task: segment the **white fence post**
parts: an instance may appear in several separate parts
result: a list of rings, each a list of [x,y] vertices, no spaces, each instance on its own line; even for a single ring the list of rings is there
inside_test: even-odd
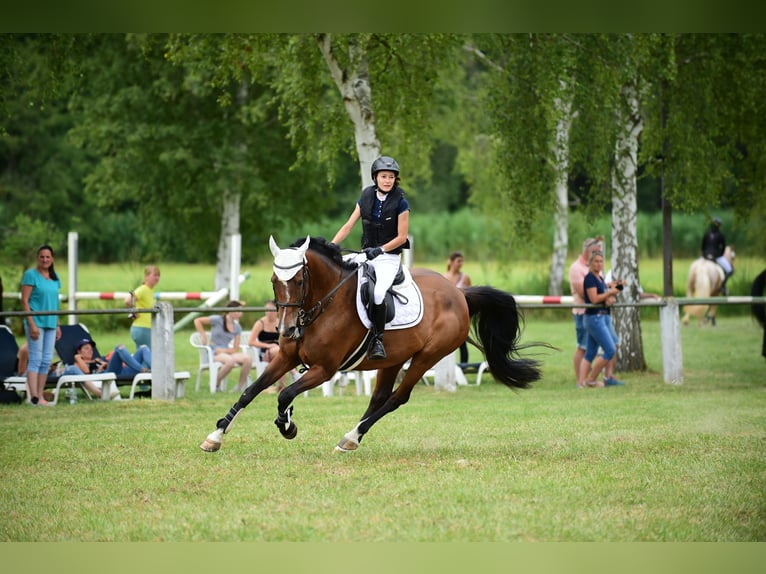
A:
[[[159,311],[153,314],[151,334],[152,340],[152,375],[151,398],[155,400],[175,401],[175,385],[174,374],[175,368],[174,349],[173,306],[167,302],[157,302],[156,307]]]
[[[434,387],[438,390],[444,390],[450,392],[456,392],[457,385],[456,374],[456,362],[454,352],[451,352],[434,365]]]
[[[667,304],[660,308],[660,319],[664,382],[671,384],[683,384],[683,362],[680,323],[678,301],[673,297],[668,297],[664,299]]]
[[[78,249],[78,232],[68,232],[68,309],[74,312],[77,308],[77,301],[76,297],[77,287]],[[76,314],[68,314],[68,325],[75,325],[79,322]]]
[[[230,263],[229,286],[229,296],[230,300],[240,301],[239,279],[240,275],[241,255],[241,234],[234,234],[230,236],[230,252],[231,256]]]

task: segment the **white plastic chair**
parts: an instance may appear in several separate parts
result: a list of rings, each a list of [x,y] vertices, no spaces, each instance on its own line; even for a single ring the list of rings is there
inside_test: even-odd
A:
[[[195,390],[199,391],[202,372],[206,370],[209,371],[209,385],[211,393],[215,393],[217,384],[218,370],[223,364],[214,360],[213,350],[210,346],[201,344],[201,337],[200,333],[195,331],[190,337],[190,342],[192,346],[198,349],[199,353],[199,364],[196,381]],[[222,383],[222,389],[226,390],[226,379]]]
[[[262,375],[268,363],[262,359],[262,355],[261,353],[262,349],[245,344],[240,345],[242,352],[250,355],[252,359],[252,368],[256,374],[256,379]],[[248,385],[253,381],[252,377],[249,377]]]
[[[334,391],[334,387],[337,383],[340,393],[342,397],[344,388],[349,384],[350,380],[354,380],[357,396],[366,395],[371,395],[372,381],[375,376],[376,371],[345,371],[343,372],[337,372],[331,380],[325,382],[322,386],[323,396],[332,396]]]

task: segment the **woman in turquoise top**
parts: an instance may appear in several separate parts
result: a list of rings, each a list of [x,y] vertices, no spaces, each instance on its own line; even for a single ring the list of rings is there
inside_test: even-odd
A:
[[[36,315],[24,317],[24,324],[28,347],[27,388],[31,403],[35,405],[47,405],[48,403],[42,396],[52,358],[55,341],[61,336],[59,315]],[[42,245],[37,252],[37,266],[24,272],[21,284],[21,305],[23,311],[57,311],[59,307],[59,292],[62,284],[54,269],[54,254],[50,245]]]

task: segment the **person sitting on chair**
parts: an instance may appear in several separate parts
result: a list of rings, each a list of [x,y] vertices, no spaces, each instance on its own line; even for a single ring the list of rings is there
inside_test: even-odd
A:
[[[225,307],[233,309],[221,315],[202,316],[194,319],[194,324],[201,337],[201,343],[206,346],[208,342],[205,326],[210,325],[210,343],[214,353],[214,360],[221,363],[216,383],[216,392],[222,392],[222,382],[235,366],[241,367],[237,391],[240,392],[245,389],[250,371],[252,367],[252,357],[240,350],[241,327],[238,321],[242,317],[242,312],[235,309],[242,307],[244,303],[237,301],[229,301]]]
[[[334,236],[332,243],[339,244],[349,235],[357,221],[361,218],[363,223],[361,246],[376,274],[372,318],[373,336],[368,353],[369,359],[385,359],[387,355],[382,341],[386,320],[385,294],[392,286],[401,264],[400,254],[403,249],[408,248],[409,205],[400,186],[399,165],[393,157],[381,156],[374,161],[371,167],[373,184],[363,189],[361,196],[348,220],[344,223]]]
[[[83,338],[76,344],[74,358],[74,365],[66,365],[62,375],[92,374],[108,372],[118,375],[132,376],[141,372],[151,372],[151,352],[147,346],[141,345],[133,356],[122,344],[117,345],[107,360],[98,355],[95,350],[96,344],[92,339]],[[100,398],[102,394],[101,382],[85,381],[84,386],[92,394]],[[110,395],[111,399],[119,399],[120,395],[119,390],[114,389]]]
[[[271,361],[279,351],[278,317],[277,316],[275,302],[273,299],[266,302],[265,307],[268,308],[263,317],[257,320],[253,326],[248,338],[248,346],[258,349],[259,355],[262,361],[267,363]],[[277,392],[283,389],[285,386],[284,378],[267,389],[266,392]]]

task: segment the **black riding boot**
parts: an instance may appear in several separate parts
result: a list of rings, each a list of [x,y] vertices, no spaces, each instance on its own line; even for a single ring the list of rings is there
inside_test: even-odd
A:
[[[368,353],[368,358],[373,360],[378,359],[384,359],[387,357],[385,349],[382,342],[386,319],[386,306],[385,302],[379,305],[373,305],[372,321],[373,323],[373,336]]]

